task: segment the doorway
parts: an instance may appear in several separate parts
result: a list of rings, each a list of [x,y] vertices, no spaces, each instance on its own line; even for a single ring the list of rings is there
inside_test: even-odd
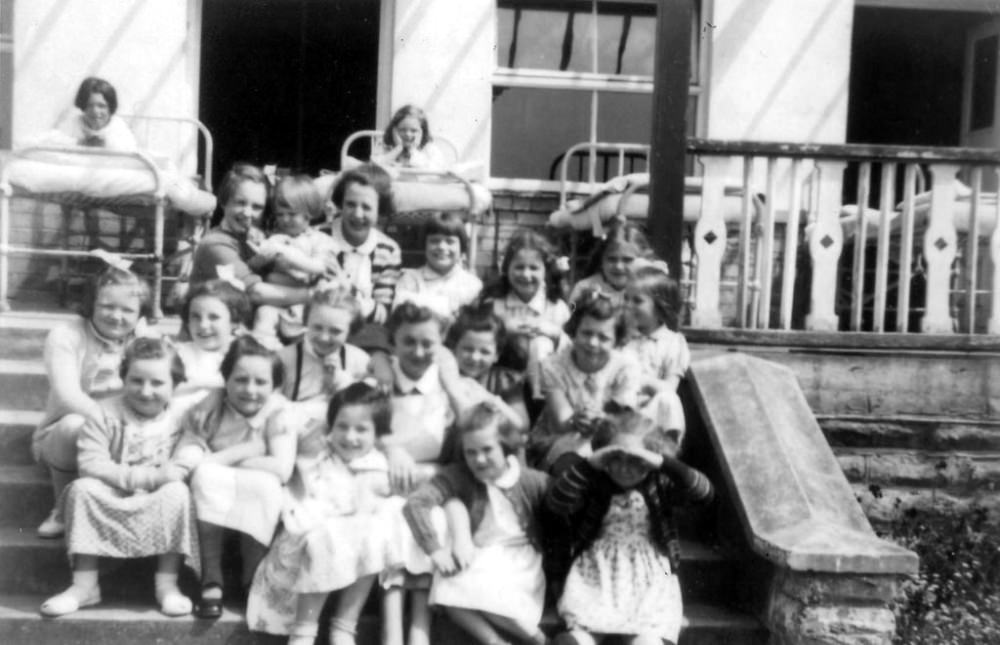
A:
[[[379,2],[360,0],[203,0],[201,52],[200,117],[212,133],[215,141],[214,176],[219,177],[236,161],[275,165],[295,172],[318,173],[320,169],[339,169],[339,147],[350,132],[375,126],[378,61]]]

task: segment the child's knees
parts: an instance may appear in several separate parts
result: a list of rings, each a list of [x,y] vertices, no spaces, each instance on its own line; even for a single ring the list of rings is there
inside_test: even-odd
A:
[[[33,438],[33,452],[37,461],[58,470],[73,471],[77,470],[77,438],[86,421],[82,415],[70,413],[47,426],[37,429]]]

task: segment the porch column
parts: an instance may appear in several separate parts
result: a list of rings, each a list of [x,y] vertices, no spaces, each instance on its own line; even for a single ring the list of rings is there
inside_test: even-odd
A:
[[[665,259],[673,276],[681,279],[686,133],[686,114],[689,91],[692,7],[693,0],[660,0],[657,9],[657,22],[650,167],[651,185],[648,227],[654,250]]]

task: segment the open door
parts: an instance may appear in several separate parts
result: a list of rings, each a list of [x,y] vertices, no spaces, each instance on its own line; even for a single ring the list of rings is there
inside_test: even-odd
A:
[[[998,77],[1000,58],[1000,18],[994,17],[967,29],[965,43],[965,60],[963,72],[963,103],[961,145],[978,148],[1000,148],[1000,102]]]

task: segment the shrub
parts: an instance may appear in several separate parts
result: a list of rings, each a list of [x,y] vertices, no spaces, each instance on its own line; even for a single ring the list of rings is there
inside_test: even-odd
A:
[[[948,515],[910,509],[892,524],[886,537],[916,552],[920,559],[920,572],[902,585],[894,607],[897,623],[897,635],[893,642],[903,645],[978,645],[984,643],[1000,643],[1000,527],[990,523],[986,510],[974,508],[960,514]]]

